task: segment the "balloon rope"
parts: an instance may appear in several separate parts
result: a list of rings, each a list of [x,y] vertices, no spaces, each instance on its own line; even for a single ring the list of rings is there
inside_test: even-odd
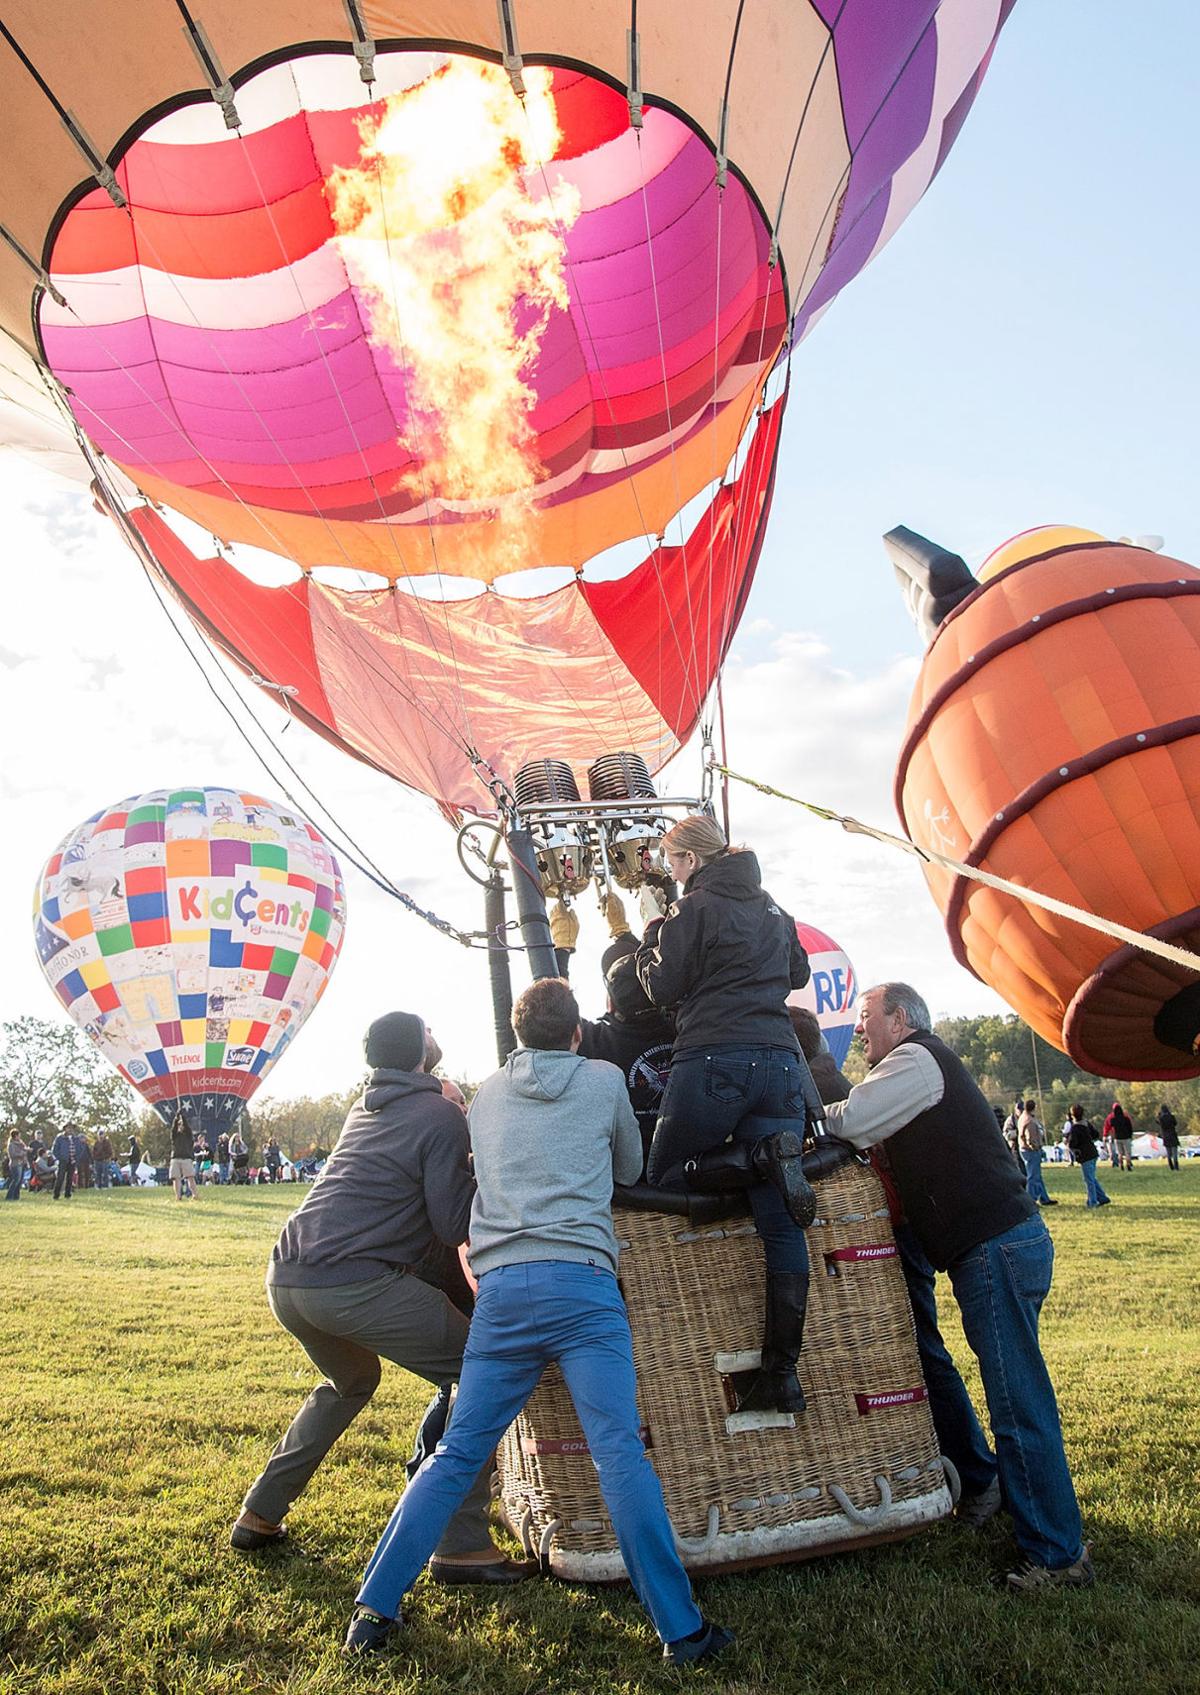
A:
[[[764,794],[800,806],[818,818],[840,824],[848,833],[865,836],[966,878],[1010,895],[1027,905],[1043,909],[1194,972],[1200,972],[1200,955],[1094,914],[1041,892],[919,846],[907,839],[865,824],[853,818],[795,796],[722,766],[715,769],[724,776],[744,784]]]

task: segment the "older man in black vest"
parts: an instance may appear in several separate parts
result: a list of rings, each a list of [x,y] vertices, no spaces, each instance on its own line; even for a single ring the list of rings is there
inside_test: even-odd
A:
[[[862,1149],[884,1142],[908,1225],[932,1267],[948,1272],[968,1342],[978,1358],[995,1445],[1000,1482],[1025,1562],[1006,1581],[1016,1591],[1092,1584],[1094,1576],[1065,1453],[1056,1399],[1038,1339],[1038,1317],[1052,1278],[1053,1244],[982,1094],[954,1052],[933,1033],[925,1001],[906,984],[886,982],[861,997],[856,1032],[863,1037],[870,1072],[845,1101],[827,1106],[829,1131]]]

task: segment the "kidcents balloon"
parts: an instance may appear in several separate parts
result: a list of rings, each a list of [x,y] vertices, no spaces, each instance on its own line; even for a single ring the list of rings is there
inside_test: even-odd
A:
[[[345,895],[337,863],[318,830],[293,809],[225,787],[158,790],[129,799],[92,816],[68,835],[43,868],[35,898],[34,936],[44,974],[64,1008],[131,1085],[168,1121],[180,1103],[210,1142],[231,1123],[293,1039],[326,989],[345,932]]]
[[[1010,0],[644,0],[632,10],[591,0],[444,0],[438,7],[373,0],[96,4],[74,9],[10,0],[0,35],[7,169],[0,187],[0,330],[10,338],[0,369],[14,430],[46,453],[57,421],[77,430],[103,505],[197,623],[253,678],[334,743],[453,808],[489,804],[471,767],[503,777],[549,749],[583,773],[598,754],[628,748],[658,770],[695,727],[748,597],[771,502],[790,349],[892,234],[938,172],[978,91]],[[265,550],[292,563],[293,580],[263,587],[223,556],[194,554],[182,517],[228,546]],[[504,585],[531,566],[556,568],[544,594],[516,596]]]
[[[816,927],[796,921],[797,936],[809,959],[811,973],[809,983],[802,989],[793,991],[787,996],[788,1004],[806,1007],[815,1014],[835,1063],[840,1067],[846,1058],[853,1037],[859,983],[849,958],[836,942]]]

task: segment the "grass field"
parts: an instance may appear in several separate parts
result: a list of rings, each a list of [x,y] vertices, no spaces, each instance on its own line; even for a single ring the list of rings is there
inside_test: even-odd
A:
[[[651,1630],[629,1592],[529,1583],[496,1599],[419,1584],[410,1605],[411,1628],[381,1664],[345,1665],[337,1651],[359,1574],[397,1492],[424,1388],[395,1368],[292,1513],[293,1551],[248,1559],[226,1546],[242,1493],[315,1378],[297,1345],[273,1324],[262,1291],[262,1268],[279,1223],[300,1190],[204,1190],[198,1202],[177,1205],[169,1190],[78,1194],[69,1204],[36,1194],[0,1208],[4,1324],[0,1376],[5,1410],[0,1527],[0,1694],[338,1695],[340,1691],[478,1691],[493,1695],[676,1689],[685,1674],[662,1669]],[[751,1695],[815,1691],[964,1695],[1007,1689],[1068,1695],[1163,1695],[1200,1690],[1200,1326],[1197,1322],[1200,1160],[1176,1175],[1149,1165],[1101,1176],[1119,1204],[1087,1213],[1078,1172],[1048,1165],[1058,1270],[1042,1326],[1099,1581],[1095,1590],[1021,1600],[989,1584],[1012,1550],[1002,1519],[980,1537],[948,1524],[882,1550],[701,1583],[702,1606],[740,1633],[735,1653],[701,1676],[706,1687]],[[968,1359],[950,1302],[944,1328],[964,1366]]]

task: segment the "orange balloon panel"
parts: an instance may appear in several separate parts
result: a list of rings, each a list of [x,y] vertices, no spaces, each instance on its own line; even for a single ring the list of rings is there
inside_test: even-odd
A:
[[[897,808],[914,842],[1133,928],[1200,952],[1200,570],[1135,547],[1102,542],[1071,545],[1011,566],[966,599],[940,626],[917,681],[896,778]],[[1087,1069],[1127,1079],[1200,1075],[1200,971],[1193,973],[932,865],[925,871],[959,961],[996,989],[1036,1030]]]

